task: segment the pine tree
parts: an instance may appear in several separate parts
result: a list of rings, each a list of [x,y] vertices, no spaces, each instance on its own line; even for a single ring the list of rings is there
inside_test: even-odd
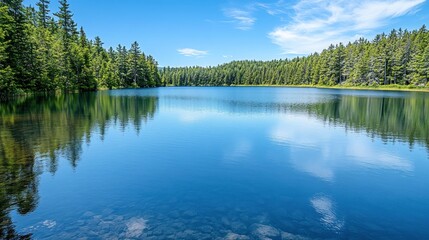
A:
[[[38,0],[40,1],[36,4],[38,7],[38,15],[37,13],[38,19],[38,24],[44,28],[47,28],[50,20],[49,12],[50,12],[49,8],[50,0]]]
[[[143,86],[145,85],[144,80],[144,60],[142,60],[141,55],[141,51],[138,43],[135,41],[131,46],[128,56],[128,78],[127,85],[135,87],[139,86]]]
[[[70,7],[67,0],[59,0],[60,5],[59,12],[55,13],[58,18],[58,24],[59,26],[61,39],[63,47],[62,52],[62,56],[63,60],[61,68],[61,79],[63,88],[67,90],[74,89],[72,88],[76,85],[72,82],[74,77],[74,72],[72,69],[73,65],[77,65],[77,63],[71,62],[76,59],[72,54],[72,50],[71,48],[73,37],[76,36],[76,25],[72,19],[73,15],[70,10]]]
[[[13,71],[16,84],[16,87],[23,89],[34,89],[34,84],[33,79],[31,74],[33,69],[31,58],[33,55],[31,51],[32,47],[29,41],[27,31],[27,21],[22,2],[22,0],[3,0],[7,7],[8,5],[9,14],[11,17],[10,31],[7,31],[5,37],[5,41],[10,43],[7,50],[8,54],[6,65],[9,65]]]
[[[7,52],[10,46],[10,40],[7,40],[7,35],[9,35],[12,28],[11,24],[10,24],[13,20],[9,14],[7,6],[0,3],[0,95],[7,93],[12,93],[16,91],[16,85],[15,83],[12,69],[9,64],[8,58],[9,56]]]
[[[427,36],[426,38],[427,32],[426,27],[424,24],[417,33],[414,38],[413,43],[414,43],[411,50],[411,54],[409,63],[408,68],[409,77],[412,84],[417,85],[422,85],[426,84],[426,80],[425,65],[425,49],[428,45]]]
[[[100,37],[96,36],[93,46],[92,60],[93,64],[92,63],[94,75],[96,79],[97,82],[102,86],[104,85],[103,78],[103,72],[102,74],[103,69],[103,65],[106,61],[107,59],[107,55],[103,47],[103,42],[102,42]]]
[[[128,84],[126,83],[127,79],[128,70],[127,65],[127,50],[125,46],[122,46],[119,44],[116,50],[117,51],[117,55],[116,68],[118,69],[118,73],[119,81],[120,86],[124,87]]]
[[[428,85],[429,87],[429,45],[427,45],[423,53],[423,56],[422,56],[420,65],[421,69],[420,71],[423,77],[427,87]]]
[[[73,15],[70,9],[70,7],[67,0],[60,0],[59,3],[60,5],[59,12],[55,13],[54,15],[58,17],[58,26],[59,24],[61,31],[62,29],[62,34],[63,40],[65,44],[69,44],[72,37],[77,35],[76,25],[74,21],[73,20]]]

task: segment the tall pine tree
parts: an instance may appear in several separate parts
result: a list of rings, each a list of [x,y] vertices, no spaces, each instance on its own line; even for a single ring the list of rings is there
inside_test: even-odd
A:
[[[50,0],[38,0],[40,1],[36,4],[38,8],[38,12],[37,14],[38,18],[38,22],[39,26],[44,27],[42,28],[47,28],[50,20],[51,19],[49,15],[50,10],[49,9]]]

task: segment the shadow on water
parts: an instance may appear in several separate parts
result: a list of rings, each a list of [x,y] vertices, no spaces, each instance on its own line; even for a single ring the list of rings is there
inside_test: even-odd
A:
[[[154,117],[157,110],[158,101],[157,97],[127,96],[111,96],[105,92],[94,93],[48,96],[31,96],[0,103],[0,239],[25,239],[31,237],[27,235],[21,235],[15,231],[9,213],[14,210],[24,215],[33,211],[38,203],[38,176],[45,170],[54,174],[58,166],[57,160],[60,155],[68,159],[72,167],[77,167],[81,152],[83,141],[89,142],[94,131],[99,131],[101,139],[110,124],[118,124],[124,128],[130,125],[134,125],[135,131],[139,132],[142,124]]]
[[[24,215],[34,210],[38,203],[38,176],[44,171],[56,173],[59,155],[65,157],[73,167],[77,167],[84,142],[89,143],[96,131],[103,140],[106,130],[112,125],[119,126],[125,131],[125,127],[132,126],[136,132],[140,132],[144,123],[154,118],[159,106],[159,98],[156,94],[149,96],[136,94],[126,95],[114,94],[110,92],[46,96],[31,96],[0,103],[0,239],[23,239],[32,237],[28,235],[21,235],[14,230],[13,222],[10,217],[10,212],[15,210]],[[409,143],[411,149],[417,143],[429,148],[429,98],[424,94],[415,93],[407,97],[335,95],[321,101],[300,102],[266,101],[256,101],[237,99],[225,100],[201,97],[196,99],[184,97],[163,97],[174,104],[185,105],[189,102],[199,102],[232,113],[261,113],[266,112],[277,113],[305,113],[329,124],[337,124],[354,131],[364,131],[372,137],[379,137],[385,141],[401,141]],[[316,199],[312,203],[317,206],[327,201]]]

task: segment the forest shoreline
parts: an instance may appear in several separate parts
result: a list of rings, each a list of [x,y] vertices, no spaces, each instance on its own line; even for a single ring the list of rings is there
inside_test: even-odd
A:
[[[168,85],[164,87],[230,87],[274,87],[297,88],[306,88],[327,89],[350,90],[364,90],[387,91],[391,91],[414,92],[425,92],[429,93],[429,87],[422,87],[412,86],[414,87],[399,85],[392,85],[370,86],[342,86],[338,85],[334,86],[312,85],[274,85],[265,84],[261,85],[250,85],[210,86],[180,86]],[[16,97],[35,96],[52,96],[60,94],[78,94],[90,92],[106,91],[113,90],[141,89],[161,88],[162,86],[157,87],[143,88],[113,88],[115,89],[102,88],[92,91],[72,91],[66,92],[60,91],[42,92],[34,91],[24,92],[9,94],[0,94],[0,101],[10,100]]]
[[[429,87],[420,87],[414,86],[414,87],[399,85],[392,85],[370,86],[342,86],[338,85],[334,86],[312,85],[277,85],[264,84],[260,85],[242,85],[208,86],[180,86],[168,85],[165,87],[276,87],[299,88],[311,88],[328,89],[361,90],[366,90],[389,91],[397,91],[418,92],[429,92]]]

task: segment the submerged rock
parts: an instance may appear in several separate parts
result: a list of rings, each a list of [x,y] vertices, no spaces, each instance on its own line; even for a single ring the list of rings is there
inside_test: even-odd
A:
[[[249,240],[250,238],[248,236],[236,234],[237,233],[228,233],[225,237],[224,239],[227,240]]]
[[[240,222],[234,222],[230,223],[231,230],[234,232],[241,233],[245,233],[247,230],[247,228],[245,224]]]
[[[194,231],[189,229],[181,232],[176,233],[175,238],[178,239],[197,239],[195,238],[196,232]]]
[[[146,224],[147,222],[148,221],[142,218],[131,218],[126,224],[127,229],[125,235],[126,237],[131,238],[136,238],[140,237],[143,233],[143,231],[147,228]]]
[[[96,214],[92,213],[94,212],[88,211],[84,213],[83,216],[83,217],[90,218],[88,217],[92,217]]]
[[[252,232],[253,233],[251,234],[260,239],[267,239],[278,238],[280,235],[280,231],[273,227],[268,225],[258,224],[253,224],[251,227]]]
[[[304,237],[300,235],[298,235],[286,232],[281,232],[281,234],[282,240],[309,240],[309,238]]]
[[[210,225],[206,225],[201,227],[200,226],[199,230],[204,233],[211,233],[215,231]]]
[[[188,210],[184,212],[183,211],[183,216],[189,218],[193,218],[193,217],[197,216],[197,212],[193,210]]]
[[[107,208],[103,210],[102,213],[104,215],[110,215],[115,211],[111,210],[113,209]]]

